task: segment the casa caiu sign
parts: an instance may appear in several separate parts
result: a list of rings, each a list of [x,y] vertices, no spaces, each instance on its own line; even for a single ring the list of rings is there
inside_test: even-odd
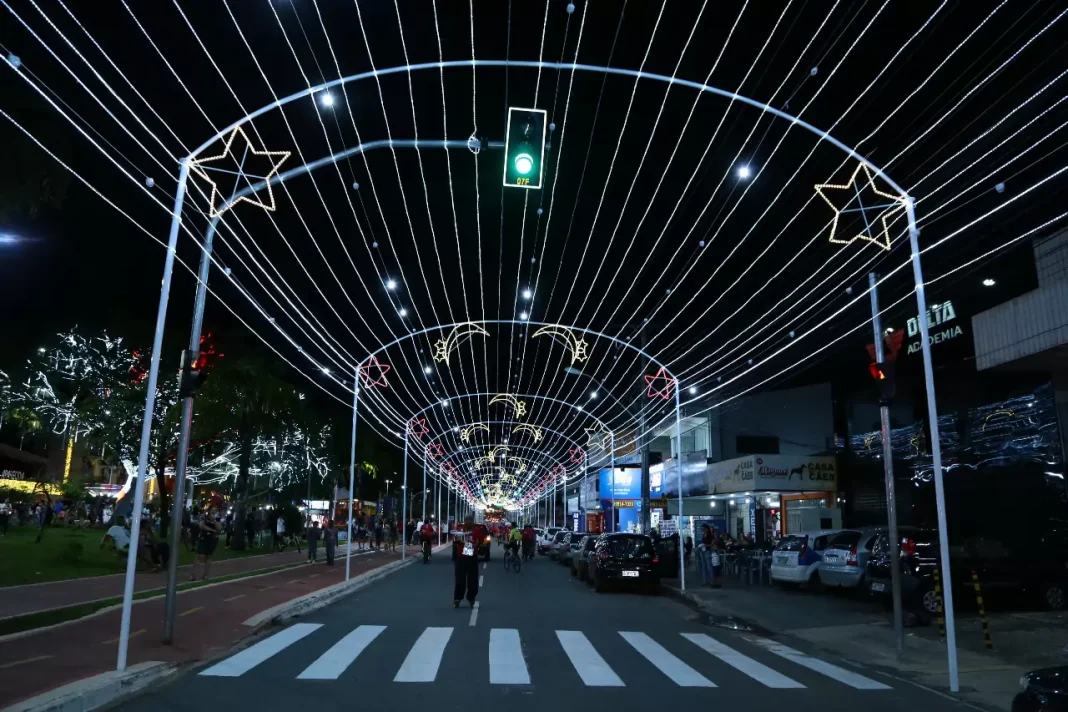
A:
[[[963,334],[962,326],[956,322],[956,313],[951,301],[946,300],[943,304],[931,304],[926,313],[929,332],[929,342],[932,346],[955,338]],[[907,332],[909,339],[918,339],[909,343],[907,353],[911,354],[921,351],[922,343],[920,339],[920,326],[918,317],[914,317],[907,320]]]

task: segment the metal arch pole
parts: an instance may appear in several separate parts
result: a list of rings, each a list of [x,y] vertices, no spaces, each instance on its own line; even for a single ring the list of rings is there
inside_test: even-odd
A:
[[[681,423],[680,385],[677,378],[675,380],[676,437],[677,441],[677,470],[679,523],[676,527],[679,539],[678,557],[679,561],[680,589],[685,592],[685,563],[683,535],[681,525],[683,513],[683,502],[682,473],[683,467],[682,456]]]
[[[615,534],[615,524],[616,522],[615,509],[615,442],[614,433],[612,433],[610,443],[611,450],[610,457],[610,491],[611,505],[609,515],[611,523],[611,532]]]
[[[349,581],[351,564],[353,531],[353,525],[355,494],[356,441],[358,414],[359,382],[359,364],[357,364],[354,373],[354,389],[350,455],[350,467],[349,490],[350,498],[348,510],[348,528],[346,537],[347,548],[345,572],[345,581]]]
[[[885,484],[887,500],[888,530],[891,561],[891,579],[895,641],[896,649],[899,656],[903,653],[903,618],[901,592],[901,578],[899,544],[900,540],[897,520],[895,486],[893,470],[892,451],[888,406],[884,401],[880,406],[880,418]],[[872,308],[875,355],[877,363],[882,363],[885,357],[877,287],[877,276],[873,271],[869,276],[870,295]]]
[[[147,392],[141,432],[137,479],[134,485],[134,498],[132,512],[131,539],[127,558],[116,669],[120,672],[126,670],[133,597],[141,518],[150,441],[163,338],[179,230],[189,171],[188,159],[183,159],[180,164],[180,171],[168,241],[160,296],[147,385]],[[157,473],[157,478],[162,478],[164,473]]]
[[[425,523],[427,519],[426,515],[427,491],[427,472],[425,458],[424,456],[423,463],[423,474],[422,497],[422,519]]]
[[[439,471],[435,488],[436,492],[435,515],[438,535],[436,540],[439,547],[441,544],[441,530],[442,526],[440,512],[441,514],[441,500],[440,496],[441,492],[441,475]]]
[[[406,427],[405,433],[403,479],[402,494],[402,524],[404,532],[402,542],[402,560],[406,559],[406,551],[408,535],[407,529],[408,513],[407,491],[408,473],[409,432]]]
[[[930,424],[932,461],[934,473],[942,582],[944,590],[944,597],[949,683],[950,690],[955,693],[959,691],[958,664],[957,657],[952,582],[950,567],[945,497],[936,398],[927,319],[927,309],[918,238],[919,232],[916,222],[913,197],[906,197],[905,202],[908,224],[920,332],[927,400],[928,416]]]

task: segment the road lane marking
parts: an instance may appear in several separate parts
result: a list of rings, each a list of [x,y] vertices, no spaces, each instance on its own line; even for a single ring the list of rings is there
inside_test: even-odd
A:
[[[879,690],[892,689],[886,685],[818,659],[809,656],[801,652],[770,640],[759,638],[746,638],[750,641],[777,655],[797,664],[836,680],[856,689],[869,690]]]
[[[320,628],[323,624],[297,623],[253,645],[199,673],[201,676],[238,677]]]
[[[791,689],[804,688],[804,685],[740,653],[705,634],[682,633],[681,635],[720,660],[768,687],[779,689]]]
[[[229,602],[243,597],[247,595],[245,594],[238,594],[225,599],[224,598],[224,602]]]
[[[632,647],[676,684],[683,687],[717,687],[713,683],[675,656],[645,633],[637,632],[624,632],[619,633]]]
[[[479,580],[479,586],[480,588],[483,587],[484,583],[484,575],[480,575]]]
[[[375,638],[385,630],[386,626],[368,625],[361,625],[349,633],[325,652],[299,675],[297,679],[314,680],[335,680],[347,669]]]
[[[258,590],[262,592],[262,591],[266,591],[275,588],[275,586],[273,585],[270,585],[259,588]]]
[[[394,682],[431,682],[435,680],[444,651],[453,631],[453,627],[427,627],[412,647],[394,678]]]
[[[203,610],[204,606],[199,606],[187,610],[179,614],[179,617],[184,617],[191,614],[195,613],[201,610]]]
[[[129,639],[132,639],[143,634],[147,633],[147,629],[142,628],[129,634]],[[113,644],[118,643],[120,639],[119,637],[116,637],[105,641],[101,644]]]
[[[0,669],[7,669],[22,665],[41,661],[52,658],[52,655],[42,655],[40,656],[32,657],[21,660],[3,664],[0,664]]]
[[[491,629],[489,644],[490,684],[530,684],[529,672],[523,656],[519,633],[517,629]]]
[[[576,671],[587,686],[624,686],[623,682],[597,652],[584,634],[578,631],[566,631],[556,630],[556,636]]]
[[[478,614],[479,610],[479,602],[475,601],[472,607],[472,611],[469,620],[469,627],[474,627],[477,623]]]

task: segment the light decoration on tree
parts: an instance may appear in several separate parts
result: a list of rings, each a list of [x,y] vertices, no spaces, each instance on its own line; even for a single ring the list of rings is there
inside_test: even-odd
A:
[[[883,192],[877,189],[871,170],[861,161],[846,184],[817,184],[814,189],[835,213],[832,223],[829,241],[836,244],[850,244],[856,240],[868,241],[888,252],[891,248],[889,225],[897,213],[906,211],[907,199],[897,195]],[[866,227],[861,233],[842,240],[836,236],[840,215],[849,212],[861,212]],[[860,197],[861,186],[856,185],[860,172],[864,173],[864,180],[875,195],[891,201],[887,204],[872,206],[864,206]],[[859,203],[859,208],[841,209],[827,196],[826,191],[848,191],[853,194],[847,197],[846,204],[854,195]],[[877,211],[876,218],[883,228],[872,233],[874,220],[868,221],[868,211]]]
[[[278,437],[259,437],[253,440],[249,473],[251,486],[266,489],[280,489],[292,484],[306,482],[309,476],[313,476],[323,483],[332,475],[329,455],[330,426],[309,430],[292,426],[286,433]],[[214,454],[195,465],[196,458],[191,454],[187,476],[199,485],[216,484],[235,479],[239,475],[240,443],[236,430],[219,439],[201,444],[197,449],[211,450]],[[136,471],[131,462],[131,472]]]
[[[535,443],[539,443],[543,436],[542,429],[529,424],[523,423],[514,427],[511,432],[514,434],[520,432],[528,432]]]
[[[586,454],[583,448],[577,445],[568,450],[570,462],[574,464],[582,464],[586,458]]]
[[[458,345],[464,341],[470,339],[473,335],[488,336],[489,332],[481,326],[470,321],[453,327],[445,337],[437,340],[433,346],[433,359],[437,362],[449,365],[449,358]]]
[[[612,433],[601,424],[593,428],[585,428],[588,447],[595,447],[604,450],[612,438]]]
[[[516,417],[523,418],[526,414],[526,405],[524,401],[519,400],[517,396],[510,394],[496,394],[489,402],[490,405],[497,403],[504,403],[510,405],[514,410]]]
[[[677,386],[677,380],[668,373],[665,367],[661,366],[655,375],[645,375],[644,378],[647,385],[647,397],[652,398],[661,398],[665,400],[670,400],[674,391]]]
[[[490,429],[488,425],[481,423],[477,423],[461,428],[460,435],[461,441],[465,443],[469,443],[473,434],[475,431],[482,430],[489,433]]]
[[[408,434],[413,437],[420,440],[426,435],[428,434],[427,422],[425,418],[421,418],[417,419],[412,419],[408,424]]]
[[[367,363],[361,365],[358,370],[362,382],[365,387],[373,387],[388,388],[389,384],[386,375],[392,368],[389,364],[380,363],[375,355],[371,355],[368,359]]]
[[[541,327],[533,333],[532,337],[547,335],[563,345],[571,356],[571,363],[584,362],[588,359],[588,345],[581,336],[576,336],[572,330],[562,325],[554,324]]]
[[[189,167],[192,171],[210,184],[212,188],[210,199],[210,218],[218,217],[238,203],[243,201],[268,211],[275,211],[275,201],[270,179],[277,174],[280,167],[292,153],[288,151],[276,151],[258,150],[253,147],[242,127],[238,126],[233,130],[224,145],[222,153],[190,161]],[[266,181],[268,202],[264,203],[254,197],[258,193],[225,200],[220,207],[216,207],[216,199],[221,195],[216,182],[209,176],[208,171],[235,177],[234,194],[238,191],[243,178],[251,183],[250,179]],[[271,167],[265,176],[257,176],[244,172],[245,162],[249,155],[270,158]],[[231,163],[225,162],[226,168],[207,165],[230,159],[239,166],[236,172],[230,168]],[[233,153],[235,140],[240,135],[242,141]]]
[[[435,460],[440,460],[444,454],[444,448],[440,443],[432,442],[425,447],[425,454]]]

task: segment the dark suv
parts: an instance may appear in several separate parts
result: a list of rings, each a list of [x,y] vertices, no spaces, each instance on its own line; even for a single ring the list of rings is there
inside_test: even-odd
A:
[[[636,586],[652,594],[658,593],[660,584],[659,567],[659,558],[652,539],[646,535],[626,533],[605,534],[598,538],[593,550],[588,559],[588,577],[598,592],[604,591],[610,582]]]
[[[972,590],[972,571],[976,573],[984,592],[994,593],[1007,590],[1023,591],[1035,597],[1041,605],[1051,610],[1063,610],[1068,602],[1068,558],[1059,547],[1045,545],[1043,540],[1013,543],[1010,538],[978,534],[967,538],[960,544],[950,544],[950,565],[956,599]],[[933,573],[939,564],[938,530],[902,527],[900,531],[900,561],[902,573],[902,596],[906,607],[920,608],[930,616],[938,611]],[[871,594],[889,601],[891,594],[889,534],[881,533],[872,545],[866,576]]]

